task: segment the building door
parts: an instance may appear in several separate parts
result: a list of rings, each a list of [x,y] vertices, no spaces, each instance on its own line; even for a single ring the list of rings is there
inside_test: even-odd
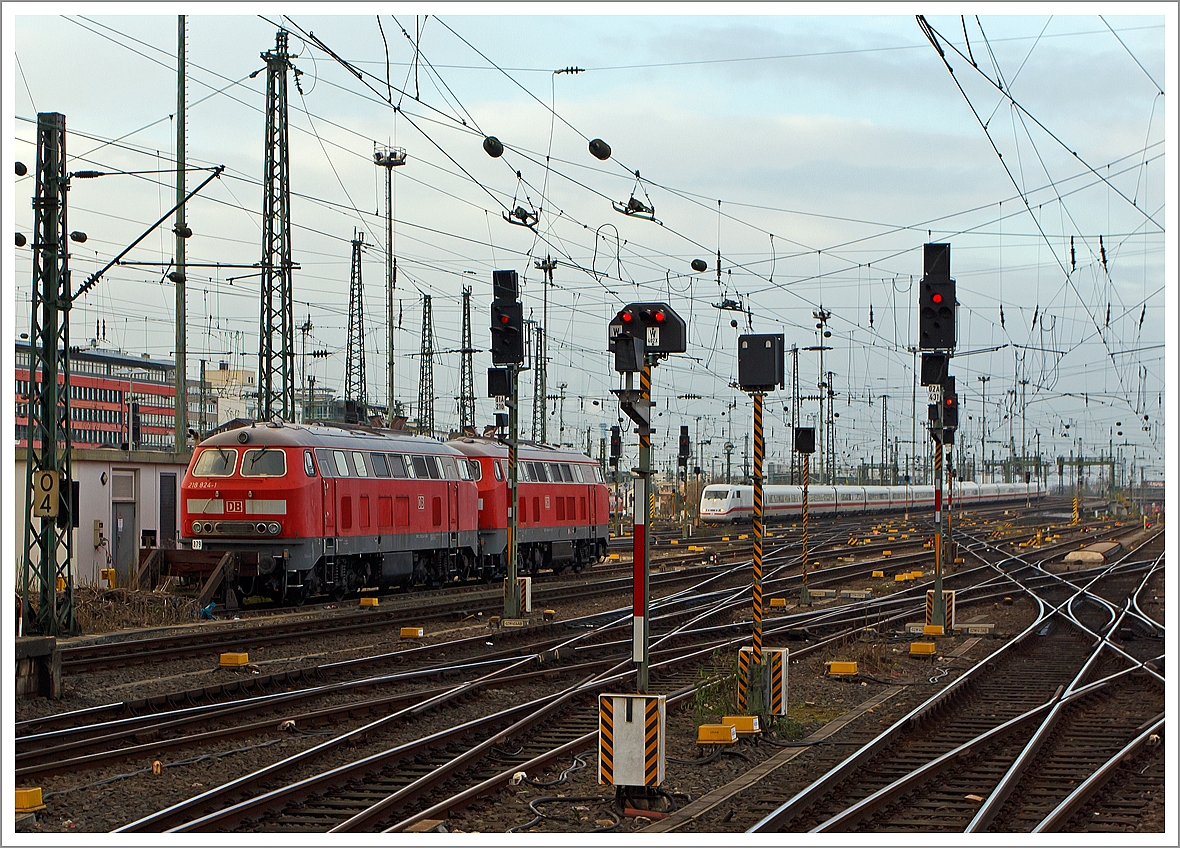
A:
[[[129,585],[133,570],[137,569],[138,539],[136,527],[136,504],[132,502],[114,502],[113,507],[112,529],[114,542],[114,566],[116,570],[116,585],[121,587]]]
[[[177,534],[177,475],[173,473],[162,473],[159,480],[160,490],[159,523],[159,546],[163,548],[172,549],[176,548]]]

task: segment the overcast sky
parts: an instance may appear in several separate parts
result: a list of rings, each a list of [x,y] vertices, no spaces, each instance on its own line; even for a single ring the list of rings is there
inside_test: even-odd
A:
[[[473,287],[473,345],[486,349],[492,269],[513,267],[523,275],[525,311],[542,320],[543,286],[533,261],[551,254],[558,262],[548,299],[549,375],[549,437],[585,445],[586,429],[617,422],[616,377],[606,353],[606,323],[627,301],[666,300],[689,322],[689,350],[655,369],[657,448],[674,455],[679,424],[706,440],[705,466],[732,432],[739,462],[751,401],[733,388],[740,332],[784,332],[788,347],[817,344],[813,309],[832,312],[824,368],[833,372],[840,463],[880,456],[883,394],[888,396],[888,434],[910,452],[917,291],[924,241],[949,241],[960,306],[956,374],[962,406],[960,437],[977,454],[985,411],[989,455],[1023,439],[1049,456],[1119,446],[1163,475],[1166,254],[1175,277],[1174,237],[1165,238],[1168,145],[1174,145],[1176,121],[1163,95],[1176,80],[1164,48],[1175,41],[1174,5],[1097,6],[1093,15],[1059,15],[1065,6],[983,6],[980,16],[929,15],[942,59],[908,8],[820,7],[798,16],[790,6],[652,6],[645,15],[529,4],[492,17],[473,7],[432,6],[430,18],[362,6],[338,7],[227,17],[195,5],[188,20],[188,161],[192,168],[227,168],[189,207],[189,262],[251,264],[260,259],[265,63],[279,24],[287,27],[300,83],[289,88],[295,323],[313,323],[307,347],[333,353],[308,364],[318,383],[342,390],[352,232],[363,231],[368,397],[385,402],[384,183],[371,158],[375,143],[405,147],[409,163],[395,171],[397,398],[417,406],[422,294],[432,295],[436,352],[459,349],[461,287]],[[36,113],[64,113],[70,170],[163,171],[74,182],[68,224],[90,237],[71,254],[75,282],[102,266],[174,202],[177,17],[132,7],[5,6],[5,105],[14,157],[28,164],[31,176],[7,182],[16,231],[30,233]],[[159,266],[119,266],[74,307],[73,339],[85,345],[106,327],[104,346],[172,358],[174,292]],[[193,267],[188,274],[189,375],[196,377],[198,357],[257,368],[259,279],[242,270]],[[434,412],[441,428],[458,423],[459,354],[436,355]],[[15,333],[27,331],[32,257],[6,246]],[[787,389],[768,400],[768,453],[785,451]],[[128,258],[167,263],[173,256],[169,227],[162,227]],[[483,396],[489,355],[474,357],[478,420],[491,421],[492,403]],[[811,395],[820,376],[815,352],[801,352],[800,384]],[[616,212],[632,196],[655,208],[656,223]],[[540,215],[535,231],[503,220],[518,205]],[[586,147],[597,136],[612,145],[613,159],[600,163]],[[499,137],[507,151],[496,161],[480,147],[485,134]],[[532,383],[522,379],[524,435],[530,432]],[[363,76],[362,80],[303,34],[312,33]],[[723,299],[742,303],[746,313],[717,310]]]

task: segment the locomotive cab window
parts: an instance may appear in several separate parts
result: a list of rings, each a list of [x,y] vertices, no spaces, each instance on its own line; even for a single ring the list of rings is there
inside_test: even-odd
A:
[[[503,481],[504,477],[502,472],[502,468],[498,460],[493,461],[494,474],[496,481]]]
[[[479,462],[475,460],[469,460],[467,464],[469,468],[469,479],[477,482],[482,479],[482,468]]]
[[[356,472],[356,476],[361,478],[369,476],[363,453],[358,451],[351,452]]]
[[[346,477],[350,476],[347,457],[344,451],[336,450],[332,452],[336,469],[336,476],[342,477]]]
[[[403,479],[409,477],[404,456],[394,454],[387,455],[392,478]]]
[[[205,448],[201,452],[193,469],[193,476],[202,477],[223,477],[232,475],[235,468],[238,454],[235,450],[223,448]]]
[[[451,457],[438,457],[437,459],[442,466],[444,478],[448,480],[456,480],[460,479],[458,469],[457,471],[455,460]]]
[[[435,456],[424,456],[428,475],[432,479],[443,479],[442,471],[440,467],[439,458]]]
[[[370,458],[373,466],[374,476],[381,478],[386,478],[390,477],[390,470],[385,455],[380,453],[371,453]]]
[[[244,451],[241,472],[241,476],[281,477],[286,474],[286,455],[283,450],[274,448],[263,448]]]
[[[316,470],[311,450],[304,450],[304,462],[305,472],[308,477],[316,477]]]
[[[461,480],[469,481],[472,479],[470,463],[465,459],[456,459],[451,461],[453,461],[457,468],[458,475]]]

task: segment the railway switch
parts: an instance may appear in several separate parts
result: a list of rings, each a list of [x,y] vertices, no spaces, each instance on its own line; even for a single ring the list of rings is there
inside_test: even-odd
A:
[[[599,784],[638,787],[655,787],[663,784],[665,773],[666,696],[649,694],[599,694]],[[737,732],[729,725],[735,742]]]

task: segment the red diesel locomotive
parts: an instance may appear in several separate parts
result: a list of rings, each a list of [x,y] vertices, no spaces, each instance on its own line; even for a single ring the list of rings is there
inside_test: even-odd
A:
[[[198,445],[182,484],[182,535],[194,550],[236,552],[237,563],[230,589],[240,597],[261,596],[295,603],[320,593],[338,597],[366,586],[438,586],[451,580],[490,579],[505,574],[507,484],[491,465],[498,444],[487,440],[460,440],[447,444],[397,431],[322,425],[261,423],[213,435]],[[605,487],[592,460],[575,453],[545,449],[534,451],[557,469],[529,473],[556,473],[562,480],[530,488],[530,496],[547,505],[543,512],[522,510],[522,567],[580,565],[606,554]],[[570,467],[570,481],[565,480],[563,467]]]

